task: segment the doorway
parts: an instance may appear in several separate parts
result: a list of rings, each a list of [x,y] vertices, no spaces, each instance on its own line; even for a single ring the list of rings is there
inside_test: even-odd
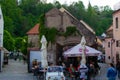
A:
[[[59,44],[56,44],[56,63],[57,65],[61,65],[62,62],[64,58],[63,57],[63,46]]]

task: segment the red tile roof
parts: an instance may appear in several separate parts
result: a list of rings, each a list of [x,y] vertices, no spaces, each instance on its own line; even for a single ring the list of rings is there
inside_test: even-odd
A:
[[[27,32],[28,35],[33,34],[39,34],[39,28],[40,24],[39,23],[37,24],[31,29]]]

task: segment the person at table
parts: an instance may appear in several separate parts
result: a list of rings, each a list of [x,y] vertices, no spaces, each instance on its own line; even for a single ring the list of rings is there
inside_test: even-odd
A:
[[[38,62],[38,64],[39,70],[43,70],[43,68],[41,62]]]
[[[76,70],[74,66],[73,68],[73,64],[70,64],[70,66],[68,70],[69,70],[70,76],[72,79],[75,77],[75,72]]]
[[[35,76],[38,74],[39,69],[37,59],[34,59],[32,63],[32,70]]]
[[[36,68],[34,67],[39,65],[38,64],[37,59],[34,59],[32,62],[32,69]]]

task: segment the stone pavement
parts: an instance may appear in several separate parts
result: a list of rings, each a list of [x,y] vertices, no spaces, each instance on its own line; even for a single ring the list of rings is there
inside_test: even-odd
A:
[[[9,61],[8,65],[5,65],[2,72],[0,72],[0,80],[36,80],[33,78],[33,74],[32,73],[28,73],[27,70],[27,64],[23,64],[22,60],[21,62],[19,61],[9,60]]]
[[[33,75],[32,73],[28,73],[27,70],[27,64],[23,64],[22,60],[21,62],[19,61],[9,60],[9,64],[4,67],[2,72],[0,72],[0,80],[36,80],[36,79]],[[107,80],[106,75],[107,70],[108,66],[107,64],[103,63],[99,63],[100,67],[101,67],[100,74],[98,74],[95,78],[95,80]],[[70,80],[72,79],[67,79]],[[115,79],[118,80],[120,79]]]
[[[100,73],[96,76],[95,80],[108,80],[106,76],[108,65],[108,64],[103,63],[99,63],[100,68],[101,66]],[[116,80],[120,80],[118,78],[118,76]]]
[[[99,63],[100,68],[101,66],[100,73],[96,76],[95,80],[107,80],[106,74],[107,72],[108,64],[103,63]]]

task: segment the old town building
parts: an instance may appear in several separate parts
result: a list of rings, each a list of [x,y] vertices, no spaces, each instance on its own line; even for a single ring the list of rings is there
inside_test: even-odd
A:
[[[85,36],[85,38],[87,42],[86,46],[87,45],[91,46],[95,48],[97,47],[96,40],[96,38],[94,30],[82,20],[79,20],[76,18],[65,9],[64,8],[56,9],[58,8],[54,8],[52,9],[46,13],[45,14],[45,26],[48,28],[52,28],[52,27],[56,28],[58,32],[65,32],[67,31],[67,27],[75,27],[78,31],[80,34],[77,33],[77,32],[74,34],[68,36],[60,35],[56,35],[55,42],[53,43],[49,42],[48,45],[47,49],[48,53],[47,56],[48,54],[48,61],[55,63],[58,63],[58,61],[63,60],[64,56],[63,58],[63,52],[68,49],[77,44],[80,43],[81,37],[84,36]],[[29,37],[34,37],[34,35],[32,36],[28,36],[29,38],[27,39],[32,39]],[[36,38],[37,39],[39,39],[35,42],[38,42],[39,45],[40,41],[37,41],[40,39]],[[30,40],[28,40],[29,42],[30,44]],[[34,46],[35,48],[35,43]]]
[[[105,48],[106,58],[106,62],[109,63],[111,62],[116,64],[116,61],[120,59],[120,20],[119,22],[120,18],[120,7],[117,5],[120,5],[120,4],[118,4],[114,5],[119,7],[116,7],[114,12],[113,15],[113,23],[107,31],[107,36],[105,40]]]
[[[28,38],[28,44],[29,48],[39,48],[39,42],[40,44],[39,37],[39,26],[41,25],[37,24],[35,26],[27,32]]]

